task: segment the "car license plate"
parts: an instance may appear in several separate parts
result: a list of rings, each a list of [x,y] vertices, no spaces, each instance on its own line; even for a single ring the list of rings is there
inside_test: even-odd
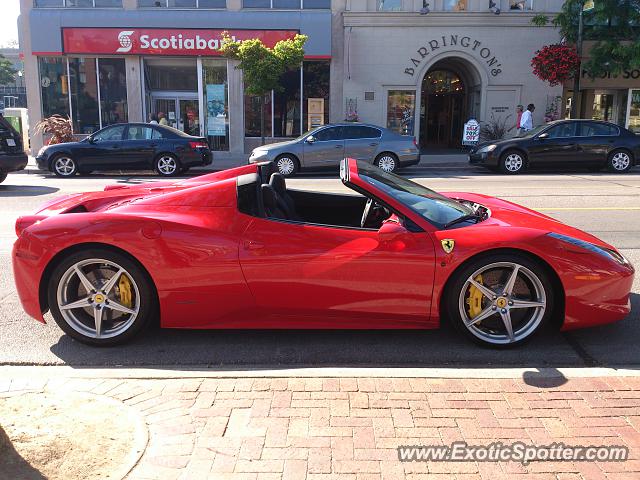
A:
[[[15,140],[11,139],[6,139],[6,142],[7,146],[16,146],[16,144]]]

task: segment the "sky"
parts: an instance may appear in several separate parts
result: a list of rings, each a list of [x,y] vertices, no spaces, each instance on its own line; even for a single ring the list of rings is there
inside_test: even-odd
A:
[[[12,40],[18,40],[17,21],[20,11],[19,4],[19,0],[0,0],[0,46],[5,45]]]

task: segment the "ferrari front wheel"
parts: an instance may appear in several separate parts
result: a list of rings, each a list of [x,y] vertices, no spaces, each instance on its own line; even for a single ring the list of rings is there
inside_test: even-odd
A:
[[[155,292],[145,271],[134,261],[122,254],[108,250],[92,249],[70,255],[54,268],[50,280],[48,292],[49,307],[55,321],[66,334],[83,343],[100,346],[111,346],[121,344],[131,339],[147,325],[156,310]]]
[[[535,335],[548,321],[553,311],[554,297],[552,285],[546,270],[527,256],[514,254],[499,254],[479,258],[468,265],[458,273],[448,291],[447,312],[456,329],[475,342],[492,347],[509,347],[524,343]]]

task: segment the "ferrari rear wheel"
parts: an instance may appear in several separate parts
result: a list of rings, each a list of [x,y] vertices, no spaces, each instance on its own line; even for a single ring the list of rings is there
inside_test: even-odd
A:
[[[156,310],[155,294],[149,278],[139,265],[124,255],[106,250],[93,249],[71,255],[58,265],[52,273],[48,291],[48,301],[53,318],[64,332],[75,339],[86,344],[101,346],[111,346],[121,344],[131,339],[147,325]]]
[[[548,321],[553,312],[554,296],[551,283],[545,270],[525,255],[496,254],[477,259],[459,272],[448,291],[447,312],[457,330],[477,343],[498,348],[514,346],[525,342],[534,336]]]

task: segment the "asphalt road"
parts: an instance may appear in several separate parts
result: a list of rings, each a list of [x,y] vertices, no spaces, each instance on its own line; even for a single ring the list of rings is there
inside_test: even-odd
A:
[[[34,211],[38,205],[59,194],[98,189],[109,183],[128,183],[155,180],[153,176],[96,175],[65,180],[33,173],[10,174],[0,188],[0,364],[67,364],[77,366],[163,366],[174,368],[200,366],[254,369],[299,366],[405,366],[530,367],[613,366],[640,367],[640,280],[636,277],[632,297],[633,311],[627,319],[612,325],[568,333],[546,333],[523,347],[504,351],[498,351],[477,347],[459,338],[447,328],[437,331],[356,332],[352,331],[195,331],[153,330],[127,346],[109,349],[90,348],[63,336],[49,315],[47,325],[40,324],[23,313],[14,288],[10,260],[10,249],[15,237],[13,226],[17,217]],[[412,167],[403,174],[440,191],[470,191],[498,196],[544,212],[565,222],[594,234],[618,247],[635,265],[640,266],[640,168],[627,175],[580,173],[535,173],[512,177],[490,174],[480,169],[468,168],[457,169]],[[290,187],[339,191],[344,189],[337,178],[327,173],[302,175],[290,181]]]

